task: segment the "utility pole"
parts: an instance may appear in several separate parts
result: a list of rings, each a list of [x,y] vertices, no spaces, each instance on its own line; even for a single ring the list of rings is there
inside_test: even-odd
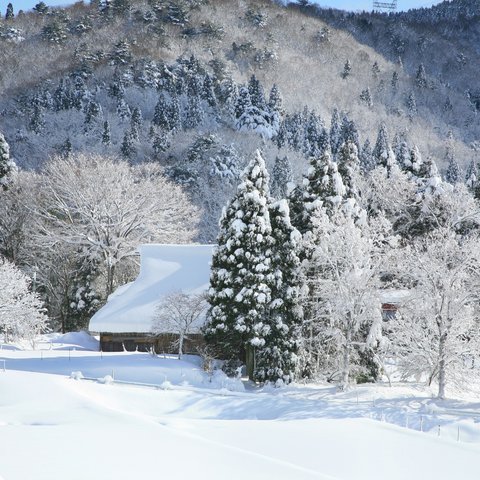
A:
[[[397,9],[397,0],[391,1],[392,2],[381,1],[377,1],[373,0],[373,9],[377,11],[386,12],[395,12]]]

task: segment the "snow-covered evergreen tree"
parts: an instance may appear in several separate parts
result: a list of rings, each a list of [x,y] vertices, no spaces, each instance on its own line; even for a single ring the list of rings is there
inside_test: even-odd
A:
[[[270,139],[276,135],[278,128],[272,126],[272,116],[267,106],[263,89],[260,83],[256,77],[252,76],[249,82],[248,86],[244,86],[240,88],[238,97],[235,105],[236,127],[240,130],[251,130],[255,131],[264,137]]]
[[[330,154],[327,150],[323,155],[317,158],[313,157],[310,162],[310,166],[307,175],[304,179],[303,184],[303,198],[304,202],[303,223],[301,227],[297,227],[303,235],[307,231],[311,230],[312,226],[311,216],[319,206],[323,206],[326,210],[328,214],[333,214],[342,204],[346,193],[346,189],[341,176],[338,171],[338,165],[331,158]]]
[[[217,100],[215,94],[213,82],[211,75],[206,74],[203,83],[203,88],[201,94],[201,98],[206,101],[209,106],[213,108],[217,107]]]
[[[277,84],[274,83],[270,91],[268,103],[268,106],[272,112],[277,112],[281,116],[284,112],[284,106],[283,108],[284,101]]]
[[[451,184],[455,184],[460,181],[460,168],[456,159],[454,151],[452,134],[453,133],[449,132],[446,149],[445,159],[447,162],[447,169],[445,174],[445,178],[447,182]]]
[[[329,141],[328,134],[322,120],[314,111],[310,111],[307,115],[305,120],[304,135],[304,142],[303,151],[308,156],[317,156],[323,154],[324,151],[329,148]]]
[[[423,160],[421,154],[417,146],[415,144],[410,150],[408,158],[404,159],[402,167],[404,171],[409,172],[410,174],[418,176],[422,170]]]
[[[132,138],[135,142],[139,140],[139,130],[141,126],[142,122],[142,115],[141,111],[138,107],[134,107],[131,117],[130,122],[130,134]]]
[[[191,129],[195,128],[201,124],[204,118],[204,112],[200,100],[199,96],[189,96],[187,102],[186,108],[183,117],[183,127],[186,129]]]
[[[131,159],[135,153],[135,148],[132,137],[129,131],[125,131],[123,139],[121,146],[120,151],[123,157],[127,159]]]
[[[254,379],[255,350],[263,348],[271,328],[269,324],[269,307],[272,300],[272,290],[275,285],[275,278],[272,271],[272,250],[273,242],[268,206],[270,202],[267,170],[261,154],[258,150],[245,170],[235,196],[224,211],[220,224],[220,232],[215,253],[212,260],[212,267],[208,299],[210,306],[208,314],[208,321],[205,331],[207,342],[219,348],[224,356],[228,356],[231,361],[246,361],[248,377]]]
[[[466,172],[465,183],[468,188],[475,198],[480,199],[480,180],[477,163],[473,158],[468,167]]]
[[[407,170],[407,165],[411,164],[410,163],[410,152],[408,146],[407,140],[401,135],[396,134],[394,138],[393,146],[392,146],[396,161],[399,167],[403,170]]]
[[[373,158],[371,145],[369,139],[366,139],[361,151],[360,156],[360,168],[363,173],[368,173],[376,167],[375,162]]]
[[[154,152],[157,156],[161,153],[167,151],[170,145],[169,138],[167,134],[163,131],[162,130],[158,133],[154,133],[152,139],[152,148]]]
[[[252,75],[248,83],[248,89],[252,106],[256,107],[261,111],[266,111],[267,105],[264,91],[263,87],[260,82],[255,75]]]
[[[366,214],[360,206],[360,193],[357,182],[360,170],[360,162],[356,145],[352,142],[346,142],[341,147],[337,157],[338,172],[342,180],[344,188],[344,198],[341,207],[345,215],[351,217],[356,221],[363,222],[365,221]]]
[[[337,108],[334,108],[331,120],[329,136],[330,138],[330,147],[332,155],[335,156],[337,152],[341,145],[341,124],[340,115]]]
[[[105,120],[103,125],[102,140],[102,144],[105,146],[109,146],[111,143],[111,132],[109,122]]]
[[[417,116],[418,112],[416,99],[415,95],[413,91],[411,91],[407,97],[406,100],[407,114],[408,118],[412,121]]]
[[[398,90],[398,86],[399,80],[398,72],[394,71],[392,75],[391,82],[390,82],[393,95],[394,94],[396,94]]]
[[[375,161],[376,165],[381,165],[386,167],[388,162],[390,145],[389,144],[387,131],[385,123],[382,123],[378,132],[377,139],[374,147],[372,153],[372,155]]]
[[[277,134],[280,128],[281,120],[284,114],[283,99],[277,85],[273,83],[269,96],[268,107],[271,117],[271,123],[273,131]]]
[[[112,80],[109,86],[107,91],[110,96],[118,100],[124,98],[125,94],[125,87],[123,79],[120,72],[118,68],[116,68],[113,75]]]
[[[210,157],[211,166],[209,175],[223,179],[232,184],[238,180],[241,172],[241,160],[238,153],[233,145],[223,145],[218,153],[212,157]]]
[[[121,122],[127,122],[130,120],[131,116],[131,111],[130,107],[124,98],[120,98],[117,103],[117,109],[116,107],[117,115],[118,115]]]
[[[337,153],[338,155],[338,150],[344,143],[351,142],[357,147],[357,152],[360,148],[360,146],[358,130],[354,121],[349,119],[348,115],[344,115],[341,123],[340,134],[340,142],[337,149]],[[336,156],[333,157],[336,158]]]
[[[8,184],[10,175],[15,166],[14,162],[10,158],[10,151],[9,146],[3,134],[0,131],[0,185],[5,189]]]
[[[367,88],[360,93],[360,100],[362,100],[370,109],[373,108],[373,102],[371,93],[370,88],[367,87]]]
[[[101,114],[102,113],[102,109],[99,103],[94,101],[89,101],[85,107],[85,117],[84,121],[85,131],[86,132],[91,128],[94,123]]]
[[[127,40],[123,39],[118,42],[114,45],[113,49],[110,54],[111,65],[126,65],[130,63],[132,59],[131,46]]]
[[[180,113],[180,105],[178,96],[175,94],[172,96],[171,103],[168,110],[168,119],[169,129],[174,132],[178,130],[181,124]]]
[[[161,93],[155,107],[154,114],[152,121],[153,124],[161,128],[166,130],[170,130],[170,121],[168,111],[168,106],[165,97],[164,93]]]
[[[305,223],[305,217],[304,210],[305,206],[304,201],[304,189],[303,185],[296,185],[289,191],[287,195],[287,199],[289,207],[291,223],[301,234],[305,233],[307,227]]]
[[[301,299],[302,295],[300,264],[298,250],[301,237],[298,231],[293,228],[290,221],[287,200],[280,200],[270,206],[270,217],[273,239],[271,265],[272,274],[275,280],[272,288],[268,322],[269,330],[265,337],[265,345],[259,349],[256,361],[255,377],[260,380],[276,383],[288,383],[294,380],[298,364],[298,359],[297,355],[302,317]]]
[[[274,164],[272,171],[271,182],[271,191],[273,196],[278,199],[286,199],[289,191],[289,184],[292,184],[293,180],[293,175],[291,165],[289,160],[286,156],[282,157],[276,156]]]
[[[43,113],[43,109],[39,103],[35,103],[33,106],[33,110],[31,118],[28,126],[29,130],[33,131],[37,135],[41,133],[45,126],[45,122]]]
[[[222,80],[218,88],[219,92],[217,96],[222,104],[223,105],[223,109],[231,119],[236,118],[236,104],[239,93],[237,84],[233,80],[230,76]]]
[[[418,88],[422,89],[426,88],[428,84],[427,81],[426,72],[423,63],[421,64],[420,64],[417,70],[415,79],[415,83]]]
[[[342,70],[341,76],[344,80],[348,78],[350,76],[352,68],[351,63],[348,59],[347,59],[344,65],[343,72]]]

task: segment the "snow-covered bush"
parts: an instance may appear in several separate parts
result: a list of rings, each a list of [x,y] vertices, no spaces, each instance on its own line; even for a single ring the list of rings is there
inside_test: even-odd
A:
[[[47,331],[47,318],[43,311],[43,304],[36,293],[30,291],[30,280],[27,276],[11,263],[4,259],[0,259],[0,331],[3,332],[5,341],[24,339],[28,340],[34,349],[36,337],[41,333]]]

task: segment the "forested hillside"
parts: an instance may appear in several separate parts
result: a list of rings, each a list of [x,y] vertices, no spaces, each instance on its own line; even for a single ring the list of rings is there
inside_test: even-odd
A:
[[[470,191],[478,194],[479,119],[480,101],[477,73],[480,67],[478,7],[475,1],[447,1],[433,8],[393,15],[348,13],[322,9],[305,1],[286,5],[270,1],[208,0],[94,0],[88,5],[81,2],[67,8],[52,8],[40,1],[32,12],[14,14],[10,7],[0,22],[0,151],[3,192],[0,223],[1,253],[29,274],[45,300],[54,325],[66,329],[80,327],[117,286],[133,279],[137,267],[131,256],[139,242],[216,242],[220,212],[235,192],[240,174],[258,147],[270,174],[271,193],[278,200],[292,193],[293,182],[300,184],[308,168],[333,168],[322,156],[328,151],[335,162],[351,154],[342,145],[354,149],[362,175],[380,166],[389,172],[395,160],[406,174],[421,178],[421,195],[439,185],[437,169],[452,186],[466,180]],[[359,204],[369,211],[379,202],[387,213],[389,189],[373,192],[370,181],[363,184]],[[396,232],[411,234],[412,222],[406,228],[393,212]],[[410,185],[404,196],[417,203],[419,196]],[[295,208],[295,196],[290,197],[290,210]]]
[[[377,14],[350,14],[303,5],[278,6],[271,2],[221,1],[210,2],[198,0],[133,2],[120,0],[112,2],[79,3],[64,10],[40,5],[36,11],[3,21],[0,29],[2,71],[0,75],[2,127],[18,165],[36,168],[51,155],[66,150],[124,154],[134,161],[154,160],[166,165],[182,164],[188,149],[199,135],[215,134],[220,150],[224,144],[247,154],[263,140],[244,133],[255,126],[236,121],[242,113],[235,106],[241,86],[254,74],[267,94],[275,83],[283,103],[276,126],[288,114],[314,110],[328,130],[334,107],[356,122],[361,141],[374,141],[381,123],[385,122],[391,139],[397,132],[407,137],[410,144],[416,144],[424,156],[433,155],[443,167],[449,131],[459,163],[465,165],[472,158],[471,143],[477,141],[479,96],[475,73],[479,67],[477,7],[471,2],[446,2],[432,9],[389,16]],[[174,100],[178,125],[165,129],[154,110],[162,98],[168,103]],[[270,163],[278,152],[269,141],[263,147]],[[257,131],[265,137],[276,136],[275,128]],[[130,134],[132,121],[136,131]]]

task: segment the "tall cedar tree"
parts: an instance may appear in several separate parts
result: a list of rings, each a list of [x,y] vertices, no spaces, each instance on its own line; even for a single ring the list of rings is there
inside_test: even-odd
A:
[[[366,139],[361,151],[360,156],[360,168],[363,173],[367,173],[374,169],[376,165],[373,159],[372,151],[369,139]]]
[[[345,193],[348,198],[358,199],[359,195],[358,189],[355,183],[355,177],[360,168],[360,162],[356,145],[353,142],[349,141],[343,144],[339,152],[337,160],[338,172],[341,176],[345,189]]]
[[[8,3],[6,11],[5,19],[8,20],[10,20],[14,18],[14,12],[12,3]]]
[[[389,145],[388,136],[386,128],[386,124],[382,123],[378,132],[376,143],[372,152],[372,155],[377,166],[381,165],[385,167],[387,166],[387,162],[389,150]]]
[[[154,114],[152,121],[153,124],[167,131],[171,130],[170,120],[168,112],[168,106],[166,102],[165,97],[162,92],[159,97],[158,101],[155,107]]]
[[[106,120],[105,119],[103,126],[102,140],[102,144],[105,146],[109,146],[111,143],[111,132],[109,122]]]
[[[288,184],[293,181],[293,177],[292,168],[290,162],[286,156],[282,157],[277,156],[272,170],[271,187],[272,194],[275,198],[280,199],[287,198],[288,190]]]
[[[217,242],[218,246],[213,256],[208,300],[210,305],[205,333],[206,341],[220,350],[222,355],[233,362],[246,362],[248,378],[254,379],[255,359],[255,350],[263,348],[270,330],[268,323],[272,294],[275,284],[275,278],[272,271],[272,248],[274,244],[268,208],[270,202],[268,173],[262,155],[257,151],[254,157],[245,170],[235,196],[224,211],[220,223],[220,231]]]
[[[256,380],[288,383],[294,379],[297,368],[298,359],[297,355],[299,338],[303,313],[300,304],[301,289],[300,270],[300,261],[297,254],[302,235],[291,225],[288,205],[286,200],[281,200],[270,206],[270,218],[274,240],[272,262],[272,272],[274,276],[274,286],[272,290],[272,300],[270,307],[269,330],[265,338],[265,345],[258,351],[255,374]]]
[[[3,134],[0,132],[0,183],[5,190],[7,184],[7,180],[12,168],[12,163],[13,163],[10,159],[9,146]]]
[[[329,138],[330,136],[330,144],[332,155],[335,156],[341,145],[341,125],[340,116],[337,108],[334,108],[331,120],[330,131]]]
[[[346,191],[342,178],[338,171],[338,167],[337,163],[333,162],[327,150],[321,157],[311,159],[307,177],[304,180],[304,205],[303,228],[298,230],[305,232],[311,230],[311,215],[319,205],[323,205],[328,213],[332,214],[343,201]]]
[[[475,198],[480,199],[480,178],[476,161],[472,159],[467,169],[465,180],[465,182],[468,188],[474,196]]]
[[[453,141],[453,137],[451,132],[449,132],[447,142],[445,158],[447,162],[447,168],[445,178],[447,182],[453,185],[460,181],[460,168],[456,160],[454,152]]]

